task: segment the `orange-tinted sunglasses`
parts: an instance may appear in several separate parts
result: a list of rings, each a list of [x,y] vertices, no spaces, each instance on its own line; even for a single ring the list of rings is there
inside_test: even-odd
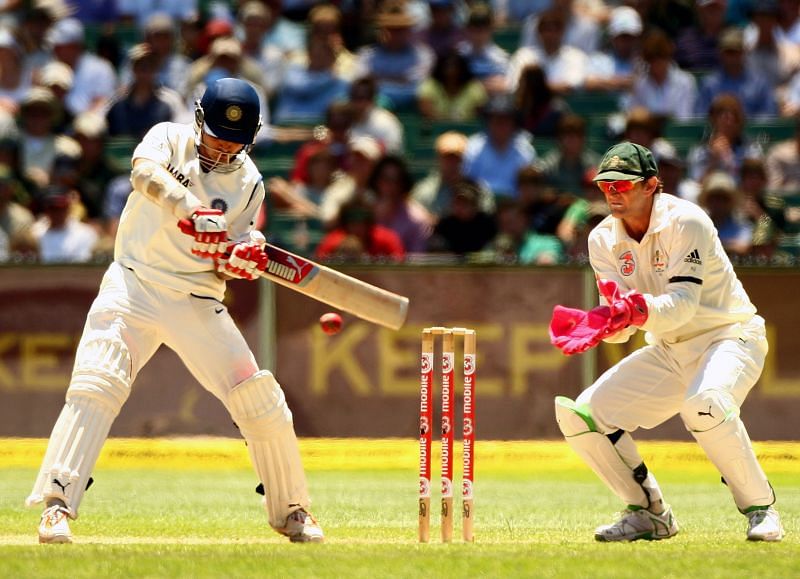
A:
[[[625,193],[630,191],[634,188],[635,184],[643,180],[643,178],[639,178],[634,180],[601,181],[597,182],[598,186],[602,192],[606,194],[615,193]]]

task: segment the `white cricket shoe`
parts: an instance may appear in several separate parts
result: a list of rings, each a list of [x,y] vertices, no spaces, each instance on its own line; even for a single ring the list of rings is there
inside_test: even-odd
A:
[[[776,542],[781,541],[784,535],[784,530],[781,523],[779,513],[771,505],[766,509],[761,509],[748,512],[746,514],[748,521],[747,539],[751,541],[763,541]]]
[[[301,508],[295,511],[288,516],[284,527],[274,529],[278,532],[288,537],[291,542],[304,542],[320,543],[324,541],[324,535],[320,526],[311,514]]]
[[[621,519],[612,524],[598,527],[595,531],[595,539],[602,542],[621,541],[633,541],[641,539],[648,540],[658,540],[670,538],[678,533],[679,529],[677,522],[672,514],[671,507],[667,506],[666,510],[662,513],[657,515],[643,508],[635,509],[628,508],[622,514]]]
[[[39,543],[72,543],[72,536],[68,522],[68,509],[59,505],[54,505],[44,509],[38,529],[39,539]]]

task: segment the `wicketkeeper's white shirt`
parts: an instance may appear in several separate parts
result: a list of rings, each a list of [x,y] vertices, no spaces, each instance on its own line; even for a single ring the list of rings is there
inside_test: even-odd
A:
[[[678,343],[707,333],[718,340],[725,327],[750,320],[756,311],[736,275],[710,218],[699,206],[671,195],[656,193],[649,228],[640,242],[629,237],[620,219],[609,216],[593,229],[589,237],[590,261],[597,277],[616,281],[623,290],[634,289],[645,294],[650,316],[642,328],[648,332],[646,339],[648,343]],[[638,328],[631,327],[606,340],[612,342],[626,341]]]
[[[115,245],[115,260],[134,271],[141,279],[182,292],[222,299],[225,291],[225,282],[215,275],[212,260],[191,254],[193,238],[179,231],[176,218],[167,207],[160,206],[135,190],[129,197],[122,213]],[[233,240],[245,240],[253,228],[257,213],[265,195],[262,177],[250,158],[236,171],[229,173],[205,172],[201,169],[195,146],[195,132],[192,125],[169,123],[159,123],[148,132],[134,151],[132,159],[143,158],[155,161],[166,168],[194,194],[204,206],[222,210],[228,223],[229,237]]]

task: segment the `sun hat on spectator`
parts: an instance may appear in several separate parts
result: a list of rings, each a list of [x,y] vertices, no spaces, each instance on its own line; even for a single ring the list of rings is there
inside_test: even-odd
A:
[[[98,139],[102,137],[107,133],[108,126],[104,116],[93,111],[88,111],[80,114],[73,120],[73,129],[75,134],[83,136],[90,139]]]
[[[24,96],[20,104],[22,111],[30,107],[41,104],[46,105],[51,108],[53,112],[58,112],[58,103],[57,99],[51,90],[45,87],[35,86],[29,89]]]
[[[128,51],[127,55],[130,62],[134,64],[153,55],[153,53],[151,45],[147,43],[140,43],[131,47]]]
[[[156,12],[150,15],[145,24],[144,29],[144,34],[153,34],[166,32],[173,33],[175,29],[175,22],[171,15],[165,12]]]
[[[68,91],[72,88],[74,79],[74,74],[71,68],[66,64],[60,61],[51,61],[41,68],[39,77],[40,83],[46,87],[58,87]]]
[[[383,153],[381,146],[377,140],[369,136],[363,135],[352,138],[350,142],[350,148],[351,152],[359,153],[368,159],[374,161],[380,159]]]
[[[725,195],[730,199],[734,206],[738,206],[743,200],[742,192],[737,188],[735,181],[731,175],[725,172],[720,171],[716,171],[707,176],[702,183],[701,190],[697,202],[699,206],[706,206],[710,196],[715,195]]]
[[[78,20],[74,18],[69,18],[57,21],[48,32],[46,37],[47,41],[50,46],[56,46],[70,44],[83,44],[85,32],[83,24]]]
[[[656,139],[651,146],[651,150],[654,158],[658,166],[667,165],[678,167],[683,167],[685,164],[678,154],[677,150],[672,143],[664,139]]]
[[[726,50],[743,51],[745,47],[744,32],[738,28],[728,28],[721,33],[719,40],[719,46],[720,50]]]
[[[256,0],[250,0],[242,4],[238,14],[238,18],[240,22],[244,22],[250,18],[270,19],[271,15],[271,9],[263,3]]]
[[[613,37],[625,34],[636,36],[641,35],[643,28],[641,18],[639,14],[635,9],[628,6],[620,6],[612,10],[608,26],[608,34]]]
[[[376,26],[380,28],[403,28],[415,26],[415,18],[409,13],[403,0],[388,0],[383,6],[377,14],[376,19]]]
[[[311,25],[326,24],[333,24],[338,26],[341,21],[341,12],[336,6],[329,4],[317,4],[309,13],[308,20]]]
[[[440,135],[435,142],[435,149],[438,155],[452,155],[463,156],[467,145],[468,139],[464,134],[454,131],[449,131]]]

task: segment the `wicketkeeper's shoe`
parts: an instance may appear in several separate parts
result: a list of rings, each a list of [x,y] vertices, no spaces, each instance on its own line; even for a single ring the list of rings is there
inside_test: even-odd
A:
[[[278,532],[288,537],[291,542],[305,542],[320,543],[324,541],[324,535],[320,526],[311,514],[303,509],[300,509],[295,511],[288,516],[284,527],[274,529]]]
[[[774,542],[781,541],[784,535],[784,530],[781,523],[779,513],[771,506],[765,509],[759,509],[746,513],[748,521],[747,539],[753,541],[765,541]]]
[[[666,510],[662,513],[657,515],[643,508],[630,506],[622,513],[621,519],[612,524],[598,527],[595,531],[595,540],[606,542],[616,541],[655,540],[667,539],[677,534],[679,530],[678,524],[672,514],[671,507],[667,506]]]
[[[39,543],[72,543],[72,536],[68,522],[68,513],[67,509],[59,505],[54,505],[44,509],[38,529],[39,539]]]

